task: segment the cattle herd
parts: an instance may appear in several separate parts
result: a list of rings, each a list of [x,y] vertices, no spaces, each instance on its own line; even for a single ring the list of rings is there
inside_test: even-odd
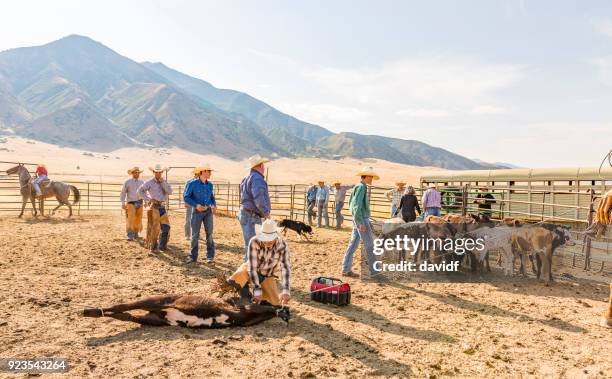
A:
[[[469,239],[483,241],[483,247],[469,249],[464,254],[459,254],[453,251],[445,251],[439,244],[428,250],[421,249],[412,253],[414,262],[429,260],[435,263],[440,263],[459,260],[473,271],[478,271],[482,274],[490,270],[488,258],[491,251],[499,251],[499,262],[507,276],[514,275],[515,261],[520,260],[519,273],[526,275],[525,267],[526,257],[531,262],[532,268],[538,279],[542,278],[546,281],[552,281],[552,258],[556,249],[563,245],[572,245],[570,230],[568,226],[545,223],[528,224],[523,220],[506,218],[501,224],[496,224],[484,215],[471,215],[467,216],[455,215],[447,215],[443,217],[431,216],[427,217],[424,222],[415,222],[402,224],[381,235],[382,239],[392,239],[408,237],[414,239],[420,238],[445,240],[450,239]],[[400,259],[404,259],[405,255],[400,254]]]

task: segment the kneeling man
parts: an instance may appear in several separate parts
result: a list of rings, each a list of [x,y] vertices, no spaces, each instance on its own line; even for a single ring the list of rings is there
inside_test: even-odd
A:
[[[266,220],[261,225],[255,224],[256,234],[249,242],[247,259],[227,281],[240,292],[241,300],[248,302],[250,298],[249,283],[253,289],[252,302],[257,303],[265,301],[273,305],[286,304],[290,299],[290,286],[291,272],[288,245],[278,234],[278,230],[275,220]],[[281,293],[278,292],[278,283],[274,273],[279,265],[281,269],[282,283]]]

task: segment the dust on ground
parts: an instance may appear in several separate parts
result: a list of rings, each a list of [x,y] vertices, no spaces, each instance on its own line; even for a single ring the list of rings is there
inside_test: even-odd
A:
[[[295,320],[288,325],[277,318],[252,327],[217,330],[193,330],[177,327],[145,327],[110,319],[83,318],[78,314],[83,305],[106,306],[155,294],[182,293],[209,293],[216,273],[232,271],[243,259],[243,243],[237,219],[222,217],[215,218],[216,265],[185,266],[189,243],[183,239],[183,213],[171,212],[172,230],[169,252],[151,255],[137,243],[125,241],[123,218],[118,212],[64,218],[64,214],[50,218],[18,218],[4,214],[0,219],[0,286],[4,290],[0,304],[0,357],[66,357],[70,362],[72,376],[117,377],[272,377],[356,377],[376,375],[386,376],[487,377],[606,377],[612,372],[612,332],[597,325],[609,295],[607,283],[585,279],[560,280],[548,287],[532,278],[504,278],[495,273],[484,280],[466,275],[441,276],[437,282],[405,282],[382,285],[349,279],[353,292],[352,305],[343,308],[311,302],[308,290],[311,278],[321,275],[336,276],[349,236],[348,230],[316,229],[313,242],[300,242],[294,234],[288,234],[293,269],[292,308]]]

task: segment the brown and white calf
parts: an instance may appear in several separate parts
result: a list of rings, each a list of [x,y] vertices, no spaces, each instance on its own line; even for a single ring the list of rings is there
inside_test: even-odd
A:
[[[279,306],[254,304],[238,307],[231,300],[227,301],[222,299],[195,295],[165,295],[151,297],[130,303],[120,304],[105,308],[84,309],[82,314],[86,317],[110,317],[118,320],[138,323],[143,325],[158,326],[180,326],[192,328],[221,328],[235,326],[250,326],[278,316],[285,321],[289,320],[289,308]],[[143,310],[149,312],[143,315],[133,315],[127,312],[134,310]]]

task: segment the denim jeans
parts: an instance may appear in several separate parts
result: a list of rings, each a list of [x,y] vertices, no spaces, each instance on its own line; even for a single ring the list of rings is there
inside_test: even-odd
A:
[[[395,205],[391,205],[391,215],[392,219],[394,217],[396,212],[397,212],[397,206]]]
[[[335,206],[336,227],[337,228],[341,228],[344,218],[342,214],[342,210],[344,205],[344,202],[337,202]]]
[[[34,188],[37,195],[38,195],[42,194],[39,183],[48,178],[47,177],[46,175],[41,175],[32,180],[32,184]]]
[[[245,244],[245,252],[244,261],[246,262],[248,258],[248,248],[251,238],[255,236],[255,224],[261,224],[262,222],[261,218],[251,213],[241,209],[238,218],[240,223]]]
[[[324,212],[325,220],[325,224],[328,228],[329,226],[328,203],[326,201],[317,201],[317,209],[318,213],[317,218],[317,226],[321,228],[322,217]]]
[[[424,217],[430,216],[431,215],[436,216],[440,216],[441,215],[440,208],[438,207],[428,207],[430,208],[425,208]]]
[[[202,223],[204,226],[206,237],[206,247],[207,253],[206,255],[208,260],[213,260],[215,255],[215,246],[213,238],[213,223],[214,217],[210,208],[205,211],[201,212],[194,209],[191,218],[191,229],[192,233],[191,242],[191,257],[193,261],[196,261],[198,256],[199,242],[200,233]]]
[[[186,208],[185,221],[184,228],[185,238],[190,238],[191,236],[191,222],[193,211],[193,207],[190,206]]]
[[[314,201],[310,201],[307,206],[308,224],[311,225],[312,225],[312,220],[314,209],[316,205],[316,202]]]
[[[374,246],[372,227],[368,220],[365,224],[365,231],[360,231],[358,226],[353,220],[353,229],[350,241],[347,249],[344,255],[342,266],[342,272],[346,273],[352,270],[353,255],[359,246],[360,240],[363,240],[366,252],[370,274],[374,274],[376,273],[373,268],[376,258],[373,252]]]

